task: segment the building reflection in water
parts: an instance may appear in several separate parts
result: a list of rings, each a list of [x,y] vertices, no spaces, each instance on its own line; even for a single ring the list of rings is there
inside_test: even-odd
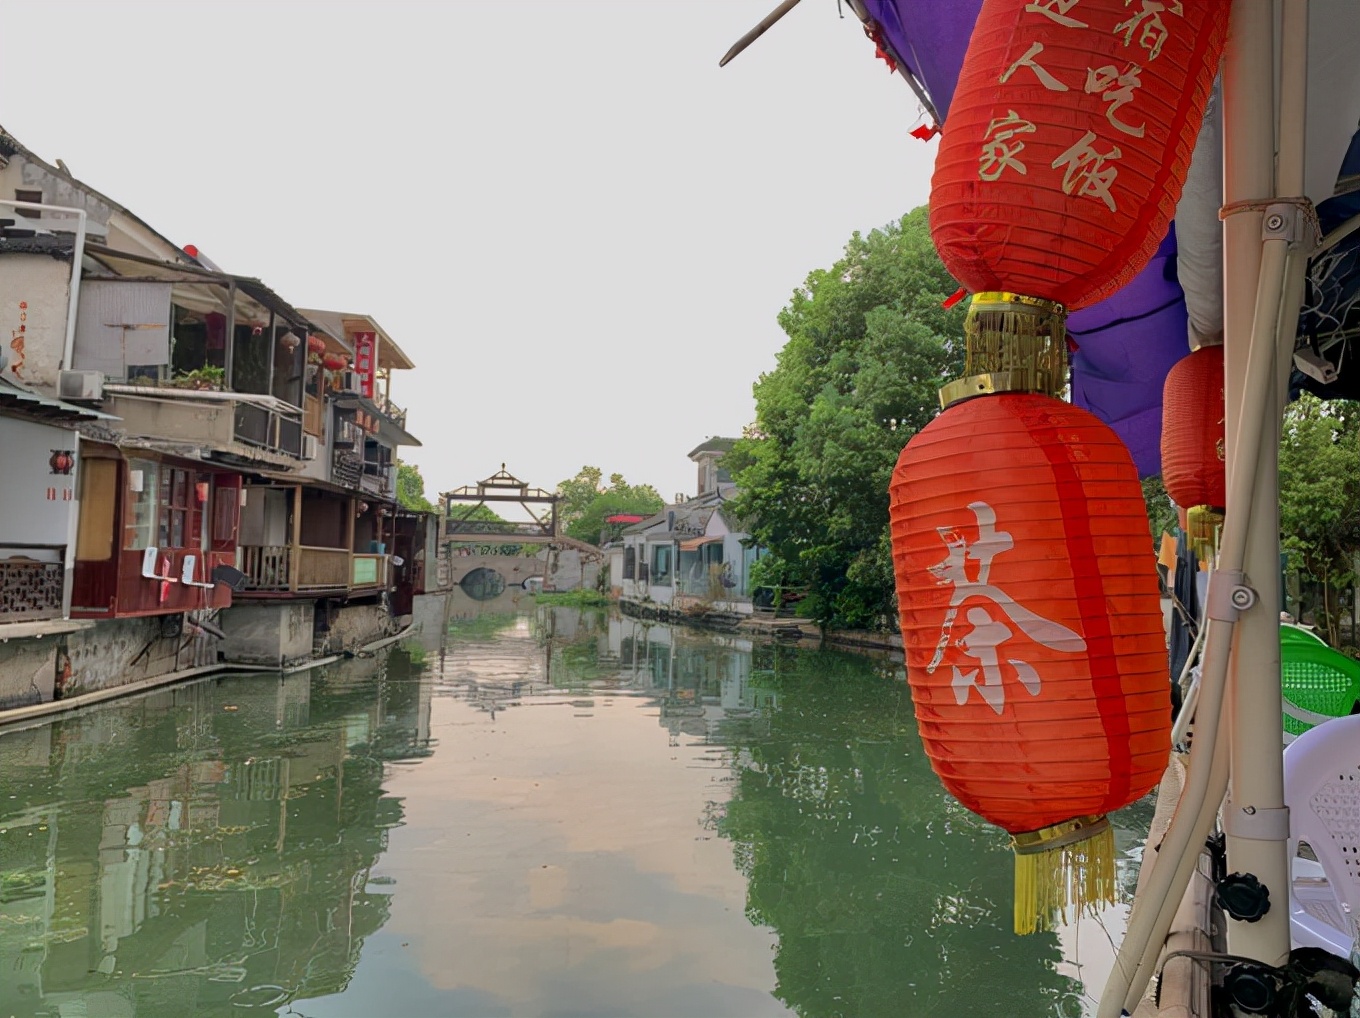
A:
[[[430,753],[431,680],[398,651],[386,660],[348,661],[312,675],[231,677],[184,686],[89,711],[58,722],[0,736],[0,770],[6,795],[0,802],[0,1001],[6,1015],[111,1017],[225,1013],[339,992],[349,981],[365,938],[387,918],[386,888],[369,881],[370,869],[385,846],[387,829],[401,822],[401,804],[381,792],[384,765]]]

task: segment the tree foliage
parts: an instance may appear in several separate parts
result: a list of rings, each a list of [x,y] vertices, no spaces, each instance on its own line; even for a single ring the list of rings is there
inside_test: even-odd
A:
[[[962,374],[961,311],[943,309],[942,303],[956,287],[937,256],[929,235],[926,209],[920,208],[882,229],[851,237],[840,260],[829,268],[813,271],[778,318],[788,338],[774,368],[755,384],[756,422],[725,461],[741,489],[734,510],[752,523],[752,533],[770,553],[760,564],[758,581],[806,589],[804,612],[827,626],[874,629],[892,623],[893,583],[888,526],[888,483],[902,446],[938,412],[937,390],[945,379]]]
[[[425,496],[425,483],[418,467],[414,465],[398,461],[397,490],[397,500],[403,508],[413,511],[428,512],[433,511],[434,507]]]
[[[1326,627],[1329,643],[1339,647],[1339,594],[1356,582],[1355,562],[1360,550],[1360,434],[1360,404],[1341,401],[1327,403],[1306,394],[1286,409],[1280,451],[1280,509],[1283,546],[1293,562],[1322,586],[1323,604],[1319,606],[1317,622]]]
[[[1178,524],[1178,515],[1159,474],[1142,480],[1142,490],[1149,521],[1150,531],[1154,547],[1160,548],[1160,540],[1163,533],[1175,534]]]
[[[652,515],[664,507],[664,501],[654,487],[647,484],[629,485],[620,473],[610,474],[608,487],[602,486],[602,469],[592,466],[583,466],[576,476],[560,482],[556,491],[561,498],[558,509],[560,528],[568,537],[595,544],[610,530],[605,519],[616,514]]]

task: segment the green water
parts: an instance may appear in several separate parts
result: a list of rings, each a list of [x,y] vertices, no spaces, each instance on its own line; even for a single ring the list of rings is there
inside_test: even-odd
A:
[[[900,670],[887,660],[710,637],[589,611],[542,608],[537,615],[468,617],[418,646],[301,675],[224,677],[101,706],[47,725],[0,734],[0,1015],[106,1018],[197,1015],[449,1016],[1040,1016],[1090,1013],[1128,906],[1050,933],[1021,939],[1010,933],[1010,857],[1004,837],[949,800],[927,768]],[[1121,883],[1130,894],[1151,808],[1141,803],[1117,817]]]

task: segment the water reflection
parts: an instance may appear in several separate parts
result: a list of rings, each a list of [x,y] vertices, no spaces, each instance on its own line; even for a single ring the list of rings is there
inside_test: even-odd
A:
[[[0,774],[5,775],[0,817],[0,995],[6,1014],[108,1018],[139,1015],[240,1014],[242,1009],[337,992],[347,986],[365,941],[387,919],[389,899],[367,879],[393,825],[401,821],[401,805],[380,790],[384,764],[429,752],[430,685],[400,681],[407,658],[395,654],[389,662],[354,661],[317,676],[252,676],[199,683],[91,710],[67,720],[0,736]]]
[[[1101,922],[1025,939],[1010,934],[1011,860],[1003,837],[944,796],[922,753],[901,671],[889,661],[700,634],[593,611],[489,604],[449,614],[446,633],[383,659],[349,661],[313,675],[228,677],[97,708],[60,722],[0,736],[0,1001],[4,1014],[101,1018],[289,1012],[315,1018],[346,1015],[657,1014],[853,1016],[1076,1015],[1090,1009],[1082,985],[1101,985],[1110,952]],[[1120,846],[1132,853],[1147,828],[1145,807],[1119,817]]]

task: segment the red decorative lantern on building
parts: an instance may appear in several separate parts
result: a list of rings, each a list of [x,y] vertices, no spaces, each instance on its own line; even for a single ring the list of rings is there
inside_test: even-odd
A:
[[[1191,507],[1208,506],[1221,511],[1226,503],[1225,446],[1224,357],[1222,346],[1208,346],[1192,352],[1173,366],[1164,383],[1161,443],[1162,480],[1168,494],[1178,506]]]
[[[1230,4],[1137,0],[984,0],[952,103],[932,182],[931,230],[944,264],[974,295],[966,326],[966,375],[940,392],[945,411],[902,452],[892,483],[892,540],[907,667],[921,733],[936,774],[966,806],[1012,833],[1016,852],[1016,932],[1046,925],[1055,910],[1113,899],[1113,840],[1104,814],[1141,796],[1158,781],[1169,755],[1170,705],[1158,587],[1137,470],[1115,434],[1091,415],[1053,397],[1066,386],[1066,313],[1114,293],[1146,265],[1174,214],[1223,46]]]
[[[307,343],[307,348],[309,355],[320,356],[325,353],[325,342],[324,338],[313,334],[308,336]]]
[[[345,370],[348,366],[349,361],[347,355],[335,353],[327,353],[323,356],[322,365],[327,371],[336,371]]]

